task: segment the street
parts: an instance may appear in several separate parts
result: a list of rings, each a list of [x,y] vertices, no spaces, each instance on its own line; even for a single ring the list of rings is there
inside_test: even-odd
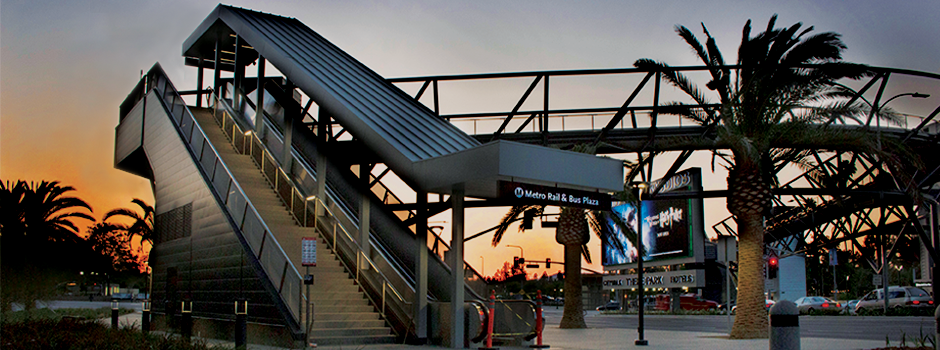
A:
[[[886,335],[894,342],[904,334],[908,337],[918,337],[922,334],[933,336],[935,324],[933,317],[835,316],[801,316],[799,320],[801,328],[801,337],[880,340],[884,340]],[[729,330],[728,315],[646,315],[644,319],[645,329],[652,330],[703,332],[727,334]],[[588,311],[585,316],[585,322],[589,328],[629,329],[636,332],[638,315],[601,314],[597,311]],[[547,327],[557,327],[562,315],[562,309],[551,306],[544,309]]]

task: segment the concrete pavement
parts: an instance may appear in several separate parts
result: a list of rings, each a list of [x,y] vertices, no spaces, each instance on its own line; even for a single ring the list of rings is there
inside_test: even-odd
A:
[[[543,343],[550,345],[550,349],[567,350],[618,349],[658,350],[662,349],[679,350],[717,349],[730,350],[765,349],[769,347],[768,339],[743,340],[730,340],[725,333],[692,332],[651,330],[645,330],[645,339],[649,341],[649,346],[637,346],[633,344],[638,332],[634,329],[612,328],[562,329],[554,325],[548,325],[543,334]],[[837,350],[864,349],[872,349],[886,346],[883,340],[870,340],[823,338],[812,338],[804,337],[801,342],[802,350],[829,349]],[[394,344],[376,345],[321,346],[316,349],[334,350],[365,349],[402,350],[450,349],[436,346],[418,346]],[[139,327],[142,314],[138,312],[119,317],[119,325],[133,325]],[[282,349],[268,346],[249,345],[248,349],[263,350],[277,350]],[[501,347],[502,350],[531,350],[527,347]],[[218,343],[232,346],[232,342],[210,341],[208,343]],[[897,345],[900,339],[892,339],[892,345]],[[101,321],[110,324],[109,318]]]

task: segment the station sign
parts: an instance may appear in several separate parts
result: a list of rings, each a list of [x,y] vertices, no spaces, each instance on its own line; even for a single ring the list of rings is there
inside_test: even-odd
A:
[[[693,270],[668,271],[664,272],[645,272],[643,286],[646,288],[680,288],[684,287],[693,288],[700,288],[705,287],[705,271],[702,268]],[[638,287],[639,282],[636,274],[631,275],[607,275],[603,276],[603,285],[605,289],[632,289]]]
[[[612,199],[610,195],[606,193],[594,192],[521,183],[501,180],[498,185],[498,198],[507,200],[513,203],[524,204],[536,204],[571,207],[576,207],[595,210],[610,210]]]

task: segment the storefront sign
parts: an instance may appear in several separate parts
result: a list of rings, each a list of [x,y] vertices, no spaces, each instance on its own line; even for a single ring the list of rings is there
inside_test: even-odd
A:
[[[576,207],[597,210],[611,210],[611,199],[610,194],[544,186],[505,181],[499,181],[499,186],[498,197],[504,199],[522,204],[539,204],[559,206]]]
[[[694,288],[700,288],[705,286],[704,270],[699,269],[697,270],[687,270],[662,272],[644,273],[644,287],[649,288],[679,288],[683,287]],[[637,275],[605,275],[603,278],[603,284],[605,289],[630,289],[635,288],[639,285]]]

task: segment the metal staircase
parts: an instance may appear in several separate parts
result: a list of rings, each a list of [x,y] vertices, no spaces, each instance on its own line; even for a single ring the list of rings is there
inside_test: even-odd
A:
[[[314,304],[314,320],[308,337],[319,344],[354,344],[389,343],[396,340],[390,329],[356,283],[353,276],[347,271],[314,227],[302,227],[293,216],[275,190],[250,155],[240,154],[218,124],[211,109],[190,107],[194,118],[204,130],[207,138],[215,147],[221,159],[228,167],[278,242],[300,242],[303,237],[317,237],[319,243],[317,247],[318,265],[309,271],[317,277],[308,300]],[[293,266],[301,266],[300,249],[290,249],[289,245],[285,251]]]

